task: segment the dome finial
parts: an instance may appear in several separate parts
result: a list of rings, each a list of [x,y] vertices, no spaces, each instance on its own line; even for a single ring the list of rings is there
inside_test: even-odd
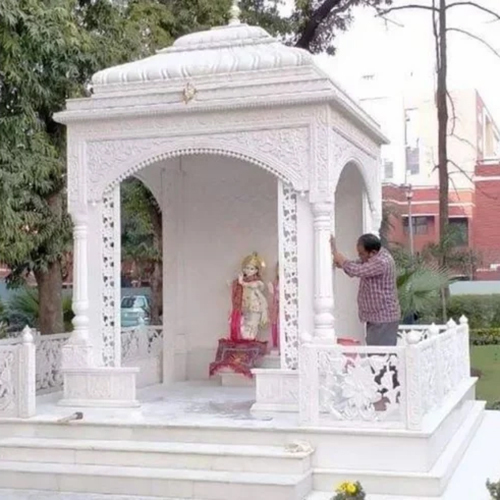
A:
[[[239,0],[233,0],[232,6],[230,10],[230,18],[229,25],[232,26],[241,24],[240,19],[241,10],[239,6]]]

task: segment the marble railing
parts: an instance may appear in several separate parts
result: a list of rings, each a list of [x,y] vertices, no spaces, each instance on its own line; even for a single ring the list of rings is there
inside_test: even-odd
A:
[[[132,360],[146,358],[154,357],[162,353],[163,335],[163,328],[161,325],[157,326],[143,326],[124,328],[122,329],[121,340],[121,355],[122,363],[126,363]]]
[[[458,325],[452,319],[447,325],[423,328],[403,328],[404,340],[396,347],[346,346],[318,343],[308,340],[301,343],[299,373],[300,393],[299,409],[301,424],[312,426],[330,426],[399,428],[415,430],[421,429],[426,419],[438,413],[455,395],[465,391],[470,379],[469,330],[467,319],[463,317]]]
[[[163,326],[142,326],[123,329],[121,335],[122,366],[139,366],[143,372],[139,379],[142,386],[161,382],[161,370],[163,334]],[[63,378],[60,371],[62,347],[69,337],[69,333],[49,335],[41,335],[33,329],[34,344],[36,351],[36,392],[38,396],[62,390]],[[0,350],[4,349],[6,353],[22,343],[22,336],[18,333],[18,337],[0,340]],[[0,378],[0,389],[3,383]],[[9,360],[10,356],[6,355]]]
[[[137,387],[143,387],[156,384],[161,383],[163,374],[163,326],[149,326],[141,325],[141,326],[122,329],[121,343],[122,359],[122,365],[128,367],[139,367],[140,371],[137,377]]]
[[[411,332],[417,332],[417,334],[420,334],[421,340],[423,340],[446,331],[448,329],[448,325],[437,325],[433,323],[430,325],[400,325],[398,333],[398,345],[406,345],[406,341],[407,335]]]
[[[15,342],[10,339],[0,341],[0,417],[15,417],[28,418],[34,415],[36,407],[35,390],[35,352],[34,339],[30,329],[27,327]]]
[[[49,335],[41,335],[37,332],[35,336],[36,356],[36,390],[38,395],[45,394],[62,390],[63,381],[63,377],[60,371],[62,351],[62,347],[69,337],[69,333]]]

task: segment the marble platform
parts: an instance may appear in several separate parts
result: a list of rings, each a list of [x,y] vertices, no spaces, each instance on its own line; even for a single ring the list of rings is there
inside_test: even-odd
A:
[[[201,449],[207,449],[207,456],[221,456],[226,447],[231,447],[235,438],[242,455],[235,458],[242,464],[253,468],[258,462],[244,459],[244,454],[255,453],[254,444],[269,454],[265,460],[271,460],[278,475],[291,472],[283,454],[283,447],[297,436],[298,424],[296,416],[283,414],[267,417],[252,414],[250,410],[254,397],[252,388],[215,386],[210,383],[183,383],[168,387],[154,387],[140,391],[141,408],[135,409],[83,409],[83,420],[65,426],[57,423],[59,419],[66,417],[74,410],[58,406],[56,396],[40,398],[36,417],[16,423],[3,421],[1,427],[5,436],[5,452],[10,454],[9,460],[25,460],[29,462],[42,453],[44,440],[51,439],[53,446],[49,453],[57,453],[58,460],[67,460],[77,472],[79,464],[73,457],[65,458],[65,440],[69,439],[75,447],[75,453],[85,454],[98,443],[108,454],[120,447],[124,453],[131,445],[139,455],[128,455],[139,464],[159,447],[167,447],[170,453],[178,453],[184,442],[187,450],[181,450],[182,454],[189,454],[189,449],[203,442]],[[488,411],[445,493],[442,497],[370,495],[367,500],[480,500],[488,500],[484,484],[487,478],[500,478],[500,451],[500,439],[497,430],[500,426],[500,413]],[[0,500],[150,500],[150,496],[123,496],[131,490],[110,491],[113,495],[98,495],[87,493],[67,494],[61,485],[59,494],[45,486],[45,492],[0,490]],[[382,430],[375,432],[359,430],[351,436],[361,442],[378,434],[380,439],[387,439],[386,432]],[[306,500],[330,500],[329,486],[322,492],[313,492]],[[9,440],[20,441],[25,448],[25,457],[20,456],[13,443],[8,444]],[[314,439],[314,430],[310,430],[313,434],[301,434],[300,439]],[[19,484],[19,488],[37,488],[39,484]],[[344,431],[331,436],[326,438],[339,439],[346,435]],[[300,463],[295,456],[293,467],[299,467]],[[172,495],[163,500],[179,500]],[[10,431],[20,432],[16,438]],[[226,498],[217,496],[216,500],[226,500]],[[189,496],[193,500],[202,500],[194,496]],[[199,463],[189,462],[200,468]],[[104,440],[116,440],[114,444]],[[53,466],[47,462],[47,470]],[[12,487],[4,483],[2,488]],[[319,444],[311,441],[315,448]],[[224,462],[223,470],[229,465]],[[29,436],[35,438],[32,443]]]

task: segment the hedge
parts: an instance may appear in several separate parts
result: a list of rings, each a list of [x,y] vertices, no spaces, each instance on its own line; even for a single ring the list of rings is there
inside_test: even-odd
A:
[[[468,318],[471,329],[500,329],[500,294],[493,294],[491,295],[459,295],[451,296],[448,302],[447,316],[453,318],[457,321],[463,314]],[[432,322],[441,323],[442,319],[441,304],[437,300],[434,311],[424,315],[419,322],[428,324]]]
[[[470,332],[470,340],[471,344],[479,346],[484,345],[500,345],[500,328],[484,328],[482,329],[472,329]]]

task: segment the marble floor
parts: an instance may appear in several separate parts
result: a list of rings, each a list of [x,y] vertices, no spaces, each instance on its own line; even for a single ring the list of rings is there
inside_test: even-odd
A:
[[[205,427],[223,427],[246,428],[250,427],[265,428],[293,428],[298,426],[297,416],[283,414],[273,418],[252,415],[250,410],[255,398],[255,387],[224,387],[211,382],[201,382],[191,383],[187,382],[173,385],[169,387],[155,386],[141,390],[137,395],[142,407],[135,409],[83,409],[83,419],[89,423],[95,423],[155,425],[201,425]],[[69,415],[74,411],[57,405],[53,397],[39,398],[37,405],[37,416],[31,419],[37,421],[54,421]]]

